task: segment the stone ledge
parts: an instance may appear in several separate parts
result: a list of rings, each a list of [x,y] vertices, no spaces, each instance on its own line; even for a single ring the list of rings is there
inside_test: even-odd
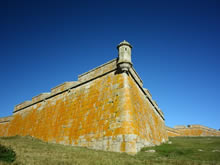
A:
[[[209,131],[214,132],[220,132],[220,131],[219,131],[215,129],[200,125],[190,125],[186,126],[182,125],[184,126],[174,126],[174,129],[179,130],[184,129],[188,129],[188,130],[192,129],[190,130],[196,129],[200,129]]]
[[[166,130],[168,130],[169,131],[180,135],[180,134],[176,129],[166,126]]]
[[[133,66],[129,71],[130,71],[130,72],[133,76],[137,82],[142,88],[143,86],[143,82],[136,71],[135,70]]]
[[[50,97],[50,93],[42,93],[32,98],[32,103],[39,102],[41,100],[43,100],[46,99],[49,95]]]
[[[199,128],[206,129],[212,131],[218,131],[212,128],[207,127],[202,125],[196,124],[192,125],[188,125],[188,128]]]
[[[13,117],[11,116],[7,116],[9,117],[4,117],[0,118],[0,123],[6,123],[11,121]]]
[[[19,104],[14,107],[14,111],[13,112],[17,111],[26,107],[32,104],[32,101],[30,100],[26,101],[25,101]]]
[[[149,98],[152,98],[152,96],[149,90],[145,88],[143,88],[146,94]]]
[[[174,126],[174,129],[179,129],[188,128],[184,125],[178,125]]]
[[[79,84],[79,82],[75,81],[71,81],[73,82],[65,82],[51,89],[51,95],[57,94],[68,89],[73,86],[75,86]]]
[[[22,103],[15,106],[13,113],[15,113],[28,107],[50,98],[60,94],[70,89],[75,88],[100,77],[113,71],[116,71],[117,69],[117,59],[114,59],[110,61],[85,73],[78,76],[78,81],[68,82],[66,82],[55,87],[51,89],[51,93],[43,93],[39,95],[32,98],[32,101],[26,101]],[[146,95],[146,97],[152,105],[155,110],[164,121],[164,116],[162,112],[158,107],[156,103],[152,100],[151,93],[149,96],[149,90],[148,92],[144,91],[147,90],[143,88],[143,84],[142,81],[137,73],[133,67],[128,71],[137,84],[140,88],[142,92]]]
[[[149,97],[145,90],[147,89],[143,88],[143,84],[138,81],[141,80],[136,78],[139,77],[137,73],[137,72],[131,72],[131,68],[129,71],[129,72],[131,76],[134,80],[138,86],[144,94],[148,100],[155,110],[163,120],[165,120],[164,115],[160,109],[158,107],[156,103],[155,105],[155,103],[152,99],[152,97]],[[132,70],[134,71],[134,69]]]
[[[100,76],[104,74],[113,70],[116,70],[117,68],[117,59],[114,59],[110,61],[93,69],[89,71],[78,76],[78,81],[81,82],[85,82]]]
[[[152,99],[152,96],[149,90],[145,88],[143,88],[144,91],[146,95],[146,98],[147,96],[149,100],[150,99],[152,104],[154,105],[154,108],[155,106],[158,111],[159,114],[160,112],[160,115],[164,117],[164,115],[162,111],[159,107],[156,101]]]
[[[79,76],[79,81],[66,82],[55,87],[51,89],[51,93],[43,93],[33,97],[31,101],[25,101],[15,106],[13,113],[15,113],[40,102],[60,94],[70,89],[83,85],[83,84],[93,80],[117,69],[117,64],[116,66],[117,58],[106,63]]]
[[[220,131],[219,131],[215,129],[200,125],[196,124],[197,125],[186,125],[188,126],[182,125],[174,126],[174,130],[178,131],[181,135],[179,136],[197,136],[195,135],[190,134],[192,135],[189,135],[184,133],[184,131],[190,131],[199,130],[204,132],[206,133],[203,135],[197,135],[200,136],[220,136]],[[208,133],[210,135],[205,134]]]

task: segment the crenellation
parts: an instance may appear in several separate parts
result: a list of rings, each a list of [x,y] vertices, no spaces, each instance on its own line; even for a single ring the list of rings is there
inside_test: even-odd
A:
[[[163,111],[159,108],[158,109],[159,112],[163,117],[164,115]]]
[[[89,71],[78,76],[78,81],[82,83],[83,82],[84,82],[94,79],[107,73],[113,71],[117,69],[117,59],[113,59],[115,60],[112,60],[104,64]]]
[[[156,101],[154,100],[153,99],[154,104],[158,107],[158,105]]]
[[[175,130],[176,129],[188,128],[184,125],[178,125],[174,126]]]
[[[12,112],[15,112],[28,106],[32,104],[32,100],[29,100],[25,101],[19,104],[14,107],[14,111]]]
[[[49,93],[42,93],[36,96],[32,97],[32,104],[36,103],[37,102],[41,101],[47,98],[52,94]]]
[[[193,124],[195,125],[189,125],[185,126],[183,125],[173,126],[175,127],[171,129],[176,130],[174,131],[178,132],[179,135],[171,134],[170,135],[170,131],[171,130],[167,129],[168,136],[220,136],[220,131],[204,126],[197,124]]]
[[[133,67],[129,69],[129,71],[135,80],[140,86],[141,87],[143,88],[143,83],[141,79]]]
[[[178,132],[179,131],[175,129],[170,127],[166,126],[166,129],[168,137],[171,137],[180,136],[182,135]]]
[[[79,82],[75,81],[71,81],[73,82],[65,82],[51,89],[51,95],[55,95],[64,91],[71,88],[71,87],[75,86],[79,84]]]
[[[148,97],[152,99],[152,96],[149,90],[145,88],[144,89],[144,90],[147,96]]]
[[[6,123],[10,122],[13,118],[13,116],[9,116],[7,117],[1,117],[0,120],[0,125],[2,123]]]
[[[152,106],[155,110],[156,113],[160,115],[159,116],[164,120],[164,114],[162,113],[160,113],[160,111],[157,105],[156,103],[155,105],[154,99],[153,101],[152,97],[148,97],[148,93],[145,93],[149,91],[145,89],[147,88],[143,88],[143,84],[141,84],[139,83],[139,79],[137,80],[138,77],[139,77],[137,73],[134,74],[138,76],[136,76],[132,75],[135,73],[130,71],[132,71],[132,69],[129,69],[128,74],[129,72],[131,76],[135,81],[141,90],[144,94],[146,97],[147,95],[147,98]],[[142,82],[142,81],[140,78],[141,82]]]

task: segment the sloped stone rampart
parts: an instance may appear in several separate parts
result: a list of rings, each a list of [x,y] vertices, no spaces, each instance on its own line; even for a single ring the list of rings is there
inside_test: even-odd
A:
[[[131,114],[134,126],[134,130],[140,139],[144,139],[144,145],[158,145],[163,142],[167,141],[167,134],[165,128],[165,123],[164,119],[163,114],[158,111],[157,107],[151,103],[147,97],[146,93],[144,93],[144,90],[138,86],[138,84],[133,81],[132,76],[129,76],[128,79],[129,99],[130,104],[127,104],[127,106],[130,105],[131,107],[129,112],[127,112]],[[137,142],[141,147],[139,148],[143,147],[141,143]]]
[[[173,128],[166,127],[167,133],[169,137],[172,136],[220,136],[220,131],[200,125],[190,125],[186,126],[182,125],[178,125]]]
[[[10,122],[13,118],[13,116],[7,116],[9,117],[4,117],[0,118],[0,136],[7,136],[8,134],[8,126]]]
[[[180,134],[176,129],[172,128],[166,126],[166,129],[168,137],[171,137],[180,136]]]
[[[124,73],[118,73],[114,60],[105,65],[80,76],[78,83],[65,83],[53,88],[51,93],[46,93],[33,97],[31,101],[26,101],[15,107],[13,117],[8,123],[0,123],[0,136],[10,136],[19,135],[24,136],[29,135],[43,140],[49,142],[65,144],[76,146],[83,146],[95,149],[118,152],[137,153],[142,147],[152,145],[159,144],[167,140],[164,121],[163,117],[152,100],[150,101],[140,84],[135,80],[139,77],[131,74],[137,74],[136,72]]]
[[[148,90],[144,90],[142,81],[133,67],[131,60],[131,51],[132,47],[127,41],[123,41],[117,46],[118,50],[118,58],[108,62],[83,74],[78,76],[78,81],[74,82],[66,82],[51,89],[51,93],[43,93],[34,97],[30,100],[15,106],[13,116],[10,120],[0,119],[0,136],[10,136],[19,135],[24,136],[28,135],[50,142],[76,146],[83,146],[95,149],[119,152],[125,152],[133,154],[138,152],[142,147],[147,146],[157,145],[167,140],[167,136],[164,121],[164,116],[157,104],[152,98]]]

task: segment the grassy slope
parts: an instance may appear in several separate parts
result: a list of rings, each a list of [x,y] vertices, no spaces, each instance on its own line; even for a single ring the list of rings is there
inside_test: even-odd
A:
[[[49,144],[33,138],[29,137],[24,137],[14,136],[16,137],[0,138],[0,144],[6,146],[10,146],[16,153],[16,160],[11,164],[46,164],[44,165],[51,164],[55,165],[62,164],[105,165],[119,165],[135,165],[142,164],[175,165],[203,165],[207,164],[216,165],[220,165],[220,152],[212,152],[216,150],[220,151],[220,137],[182,137],[170,138],[171,144],[162,144],[164,145],[149,148],[145,148],[135,156],[128,155],[124,153],[118,153],[99,151],[92,150],[80,147],[67,146],[56,144]],[[145,151],[151,149],[156,150],[156,153],[150,153]],[[6,163],[0,161],[0,164],[8,164]]]

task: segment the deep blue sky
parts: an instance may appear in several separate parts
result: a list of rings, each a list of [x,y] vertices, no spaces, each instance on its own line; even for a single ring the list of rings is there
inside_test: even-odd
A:
[[[133,45],[132,56],[134,67],[144,82],[144,87],[149,89],[153,97],[165,114],[166,124],[171,127],[181,124],[201,124],[216,129],[220,129],[220,111],[219,107],[220,81],[220,0],[181,0],[121,1],[104,1],[44,0],[33,1],[27,0],[8,1],[0,5],[0,111],[0,117],[11,115],[14,106],[41,93],[50,91],[50,89],[66,81],[76,81],[78,75],[117,57],[117,44],[123,40],[127,40]]]

